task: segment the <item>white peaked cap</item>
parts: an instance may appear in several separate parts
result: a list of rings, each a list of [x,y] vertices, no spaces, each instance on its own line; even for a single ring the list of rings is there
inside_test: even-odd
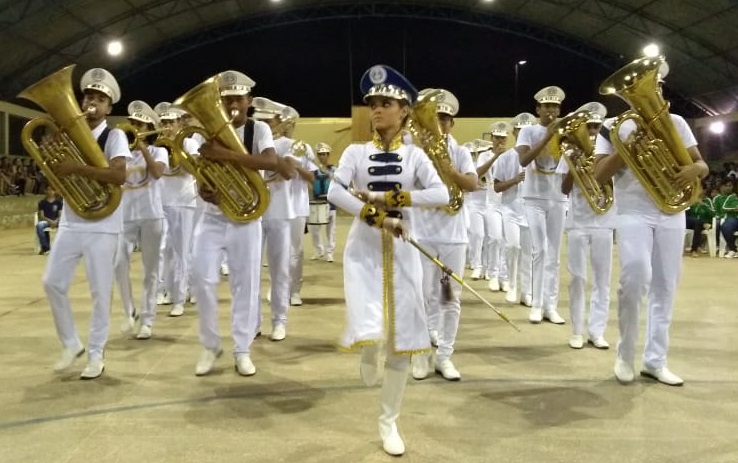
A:
[[[594,123],[601,124],[606,116],[607,115],[607,111],[606,107],[602,104],[598,102],[589,102],[581,106],[577,111],[588,111],[591,115],[590,119],[587,120],[587,123]]]
[[[550,103],[561,104],[565,98],[565,94],[563,90],[559,87],[555,86],[549,86],[540,90],[534,95],[534,99],[540,104]]]
[[[443,89],[425,88],[418,93],[419,98],[434,91],[438,91],[441,93],[436,96],[437,104],[437,112],[447,114],[451,116],[456,116],[459,110],[459,103],[457,98],[454,94],[447,90]]]
[[[532,125],[536,124],[536,118],[532,113],[524,112],[519,114],[514,117],[512,123],[515,128],[521,128],[525,126]]]
[[[101,92],[111,98],[113,104],[117,103],[120,100],[121,94],[119,86],[113,75],[107,70],[100,68],[93,68],[84,73],[80,81],[80,87],[83,92],[87,90],[93,90]]]
[[[283,117],[284,113],[288,111],[287,106],[264,97],[255,97],[253,100],[251,105],[255,110],[253,117],[257,119],[271,119],[276,116]]]
[[[185,112],[181,108],[174,106],[169,102],[161,102],[154,106],[154,110],[157,114],[161,120],[175,120],[180,118]]]
[[[509,135],[512,130],[512,125],[507,122],[501,121],[492,123],[489,127],[489,130],[493,136],[505,137],[509,136]]]
[[[331,146],[326,143],[321,142],[316,145],[316,153],[330,153],[333,151],[332,150]]]
[[[128,106],[128,118],[147,123],[158,125],[160,121],[159,117],[153,109],[146,103],[140,100],[134,100]]]
[[[246,75],[237,71],[230,70],[222,72],[218,76],[218,83],[221,96],[240,96],[249,94],[254,86],[256,85],[255,81],[250,78]]]

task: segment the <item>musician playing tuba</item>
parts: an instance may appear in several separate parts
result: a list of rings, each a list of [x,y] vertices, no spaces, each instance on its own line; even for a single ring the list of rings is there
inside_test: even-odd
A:
[[[261,261],[262,224],[260,218],[244,222],[237,222],[225,216],[218,206],[221,200],[219,193],[200,185],[200,196],[208,203],[193,244],[193,284],[197,300],[200,336],[203,351],[196,365],[195,372],[198,376],[209,374],[222,351],[217,325],[216,309],[218,304],[216,289],[221,254],[225,251],[229,265],[229,283],[232,295],[232,317],[231,330],[235,345],[233,350],[236,370],[239,375],[250,376],[256,374],[256,368],[250,357],[250,347],[256,335],[259,321],[259,294]],[[243,73],[230,70],[219,74],[217,79],[221,101],[219,110],[231,116],[231,124],[249,154],[225,146],[218,140],[215,133],[209,135],[215,138],[204,143],[199,149],[200,155],[210,161],[236,163],[249,169],[277,171],[285,178],[291,178],[295,172],[291,164],[281,161],[276,155],[270,129],[265,123],[248,119],[247,114],[252,100],[251,91],[256,83]]]
[[[451,294],[442,295],[440,280],[442,276],[441,271],[431,260],[423,259],[422,264],[424,305],[428,319],[428,328],[432,343],[437,346],[434,369],[447,380],[456,381],[460,380],[460,374],[451,360],[460,318],[460,305],[461,285],[455,282],[450,282]],[[450,214],[446,209],[434,208],[418,209],[415,215],[414,232],[418,241],[452,269],[455,273],[462,275],[465,266],[466,248],[469,240],[467,234],[465,213]],[[436,92],[436,108],[438,124],[448,153],[448,162],[440,162],[436,164],[437,169],[446,169],[442,179],[454,183],[454,187],[463,191],[471,191],[477,187],[477,173],[469,150],[459,144],[451,134],[455,117],[459,110],[459,102],[454,94],[444,89],[424,89],[419,92],[419,97],[423,98]],[[420,354],[412,356],[412,377],[417,380],[425,379],[429,373],[429,364],[432,357],[428,354]]]
[[[595,151],[597,158],[595,169],[597,179],[602,183],[614,177],[615,202],[617,206],[617,230],[620,265],[620,288],[618,292],[618,307],[620,334],[614,370],[617,381],[630,384],[635,378],[634,360],[642,298],[647,293],[647,327],[641,375],[671,386],[681,386],[685,381],[667,368],[667,355],[669,348],[669,332],[675,295],[681,267],[685,227],[685,215],[683,211],[670,214],[662,211],[647,189],[654,185],[645,185],[638,181],[633,171],[627,168],[622,158],[630,153],[616,152],[613,144],[615,136],[631,148],[646,144],[658,144],[657,135],[650,126],[638,126],[631,118],[620,124],[616,134],[610,130],[616,120],[608,119],[596,140]],[[659,154],[651,150],[647,155],[637,154],[640,159],[650,156],[669,156],[680,149],[686,151],[693,162],[678,167],[673,184],[680,189],[686,188],[708,175],[708,167],[702,159],[696,140],[685,120],[680,116],[658,109],[661,128],[673,124],[676,135],[670,138],[676,144]],[[657,100],[661,99],[662,83],[668,72],[668,67],[663,57],[638,59],[612,76],[627,72],[625,92],[642,85],[646,88],[637,96]],[[640,114],[650,125],[654,122],[649,114]],[[665,163],[671,160],[659,159]]]
[[[585,325],[585,292],[587,284],[587,255],[588,253],[593,277],[589,308],[589,315],[587,327],[588,343],[599,349],[608,349],[609,345],[603,336],[607,324],[610,296],[611,267],[613,243],[613,231],[615,224],[615,208],[611,207],[602,214],[595,213],[585,196],[588,192],[582,191],[582,187],[574,181],[569,162],[560,162],[556,173],[563,176],[561,191],[569,197],[569,206],[565,226],[568,238],[567,267],[571,276],[569,287],[569,305],[572,327],[572,333],[569,340],[569,346],[574,349],[581,349],[584,343]],[[596,136],[607,113],[605,106],[597,102],[589,102],[576,111],[587,111],[586,129],[592,140]],[[565,153],[573,166],[582,166],[584,162],[591,162],[587,157],[593,153],[584,153],[576,143],[569,143]]]
[[[99,220],[85,220],[68,207],[63,207],[59,229],[43,278],[44,288],[50,303],[58,335],[63,347],[61,357],[53,367],[56,372],[68,370],[78,358],[86,352],[75,327],[68,291],[74,276],[74,270],[80,259],[84,259],[93,303],[87,346],[88,361],[80,376],[81,379],[93,379],[102,375],[104,369],[103,356],[107,339],[114,278],[114,263],[122,230],[122,209],[119,207],[109,215]],[[81,78],[80,85],[83,95],[81,107],[86,122],[109,163],[108,167],[96,167],[76,163],[72,161],[63,161],[52,166],[54,172],[58,177],[79,176],[114,185],[122,185],[126,177],[126,162],[131,156],[125,134],[120,129],[112,129],[107,126],[106,117],[120,98],[119,86],[112,74],[105,69],[96,68],[88,71]]]

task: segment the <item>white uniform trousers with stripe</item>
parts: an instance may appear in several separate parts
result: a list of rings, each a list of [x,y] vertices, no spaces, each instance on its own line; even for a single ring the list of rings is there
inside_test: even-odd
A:
[[[309,232],[311,236],[316,255],[333,254],[335,247],[335,236],[336,214],[336,210],[330,210],[329,215],[329,222],[324,225],[308,225]],[[325,229],[326,241],[327,241],[324,245],[320,233],[323,228]]]
[[[64,347],[71,350],[78,349],[82,344],[75,326],[74,319],[68,293],[79,260],[83,258],[92,301],[92,311],[87,346],[89,359],[102,359],[108,336],[114,277],[114,266],[119,247],[120,234],[90,233],[60,228],[51,251],[43,278],[43,283],[51,308],[58,337]]]
[[[131,256],[135,245],[138,241],[141,252],[143,267],[143,290],[140,309],[140,319],[142,325],[152,326],[156,315],[156,296],[158,287],[160,247],[163,231],[163,219],[149,219],[124,222],[124,230],[117,262],[115,268],[115,275],[120,291],[125,316],[129,317],[133,315],[135,311],[130,275]]]
[[[194,226],[195,209],[186,207],[164,207],[166,236],[163,257],[163,262],[160,268],[164,273],[160,275],[161,285],[170,293],[173,304],[184,304],[186,298],[189,281],[189,271],[191,256],[190,252]]]
[[[290,288],[291,282],[290,273],[291,240],[292,232],[291,219],[263,219],[263,230],[266,248],[266,253],[271,284],[271,302],[272,326],[279,324],[286,325],[290,298]]]
[[[299,294],[302,288],[303,270],[304,257],[303,246],[307,217],[297,217],[290,220],[291,233],[290,240],[290,294],[295,293]]]
[[[572,334],[577,335],[584,335],[585,304],[586,300],[585,293],[587,282],[587,260],[589,256],[592,272],[592,289],[590,297],[590,304],[588,326],[589,337],[594,338],[603,336],[607,324],[610,299],[610,285],[612,265],[613,230],[605,228],[584,228],[582,229],[571,229],[567,232],[568,238],[568,244],[567,265],[571,278],[569,286],[569,306],[572,325]]]
[[[531,235],[532,255],[532,307],[545,310],[557,310],[558,300],[560,259],[560,247],[563,235],[566,202],[532,198],[526,198],[524,208]]]
[[[454,345],[460,321],[460,298],[462,290],[462,286],[449,277],[452,291],[451,300],[447,302],[442,301],[441,283],[440,282],[442,275],[440,268],[429,259],[422,257],[423,283],[423,290],[425,310],[428,317],[428,329],[439,332],[437,355],[437,360],[449,359],[454,351]],[[422,240],[420,244],[458,275],[463,277],[466,253],[466,244],[446,244],[429,242]]]
[[[192,276],[197,303],[199,322],[199,336],[201,344],[207,349],[218,351],[221,347],[217,319],[217,308],[218,304],[216,287],[220,280],[220,258],[224,253],[229,256],[230,274],[228,278],[231,296],[231,332],[234,342],[234,354],[249,354],[251,345],[256,333],[259,311],[260,267],[261,263],[260,248],[262,229],[261,221],[257,220],[244,224],[237,224],[222,216],[204,214],[195,234]]]
[[[618,309],[620,336],[618,347],[618,356],[628,362],[633,362],[639,327],[639,316],[643,295],[647,295],[646,335],[643,362],[646,367],[656,369],[666,366],[669,343],[669,328],[671,323],[676,289],[680,276],[685,228],[685,220],[682,212],[681,217],[660,215],[654,216],[632,215],[617,215],[617,236],[620,264],[620,286],[618,292]]]

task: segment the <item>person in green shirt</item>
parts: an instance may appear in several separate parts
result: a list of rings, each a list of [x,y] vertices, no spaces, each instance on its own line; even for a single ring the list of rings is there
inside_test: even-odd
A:
[[[692,205],[686,212],[686,228],[693,230],[693,236],[691,246],[691,253],[692,257],[699,257],[699,250],[702,240],[702,231],[710,228],[714,214],[713,203],[704,190],[700,201]]]
[[[736,240],[735,233],[738,232],[738,197],[734,191],[734,184],[733,180],[727,179],[721,185],[721,195],[715,198],[715,206],[717,217],[722,217],[722,221],[720,229],[726,244],[728,251],[725,255],[726,258],[733,258],[738,256],[738,250],[736,247]]]

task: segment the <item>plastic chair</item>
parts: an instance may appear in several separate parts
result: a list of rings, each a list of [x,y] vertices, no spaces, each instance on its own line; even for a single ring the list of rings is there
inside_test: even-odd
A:
[[[33,249],[35,254],[38,254],[40,251],[40,245],[38,241],[38,238],[36,234],[36,227],[38,223],[38,214],[34,212],[33,217],[33,221],[34,225],[33,230],[33,240],[34,244]],[[56,231],[56,228],[47,227],[44,231],[49,233],[49,239],[50,237],[49,243],[51,247]]]

